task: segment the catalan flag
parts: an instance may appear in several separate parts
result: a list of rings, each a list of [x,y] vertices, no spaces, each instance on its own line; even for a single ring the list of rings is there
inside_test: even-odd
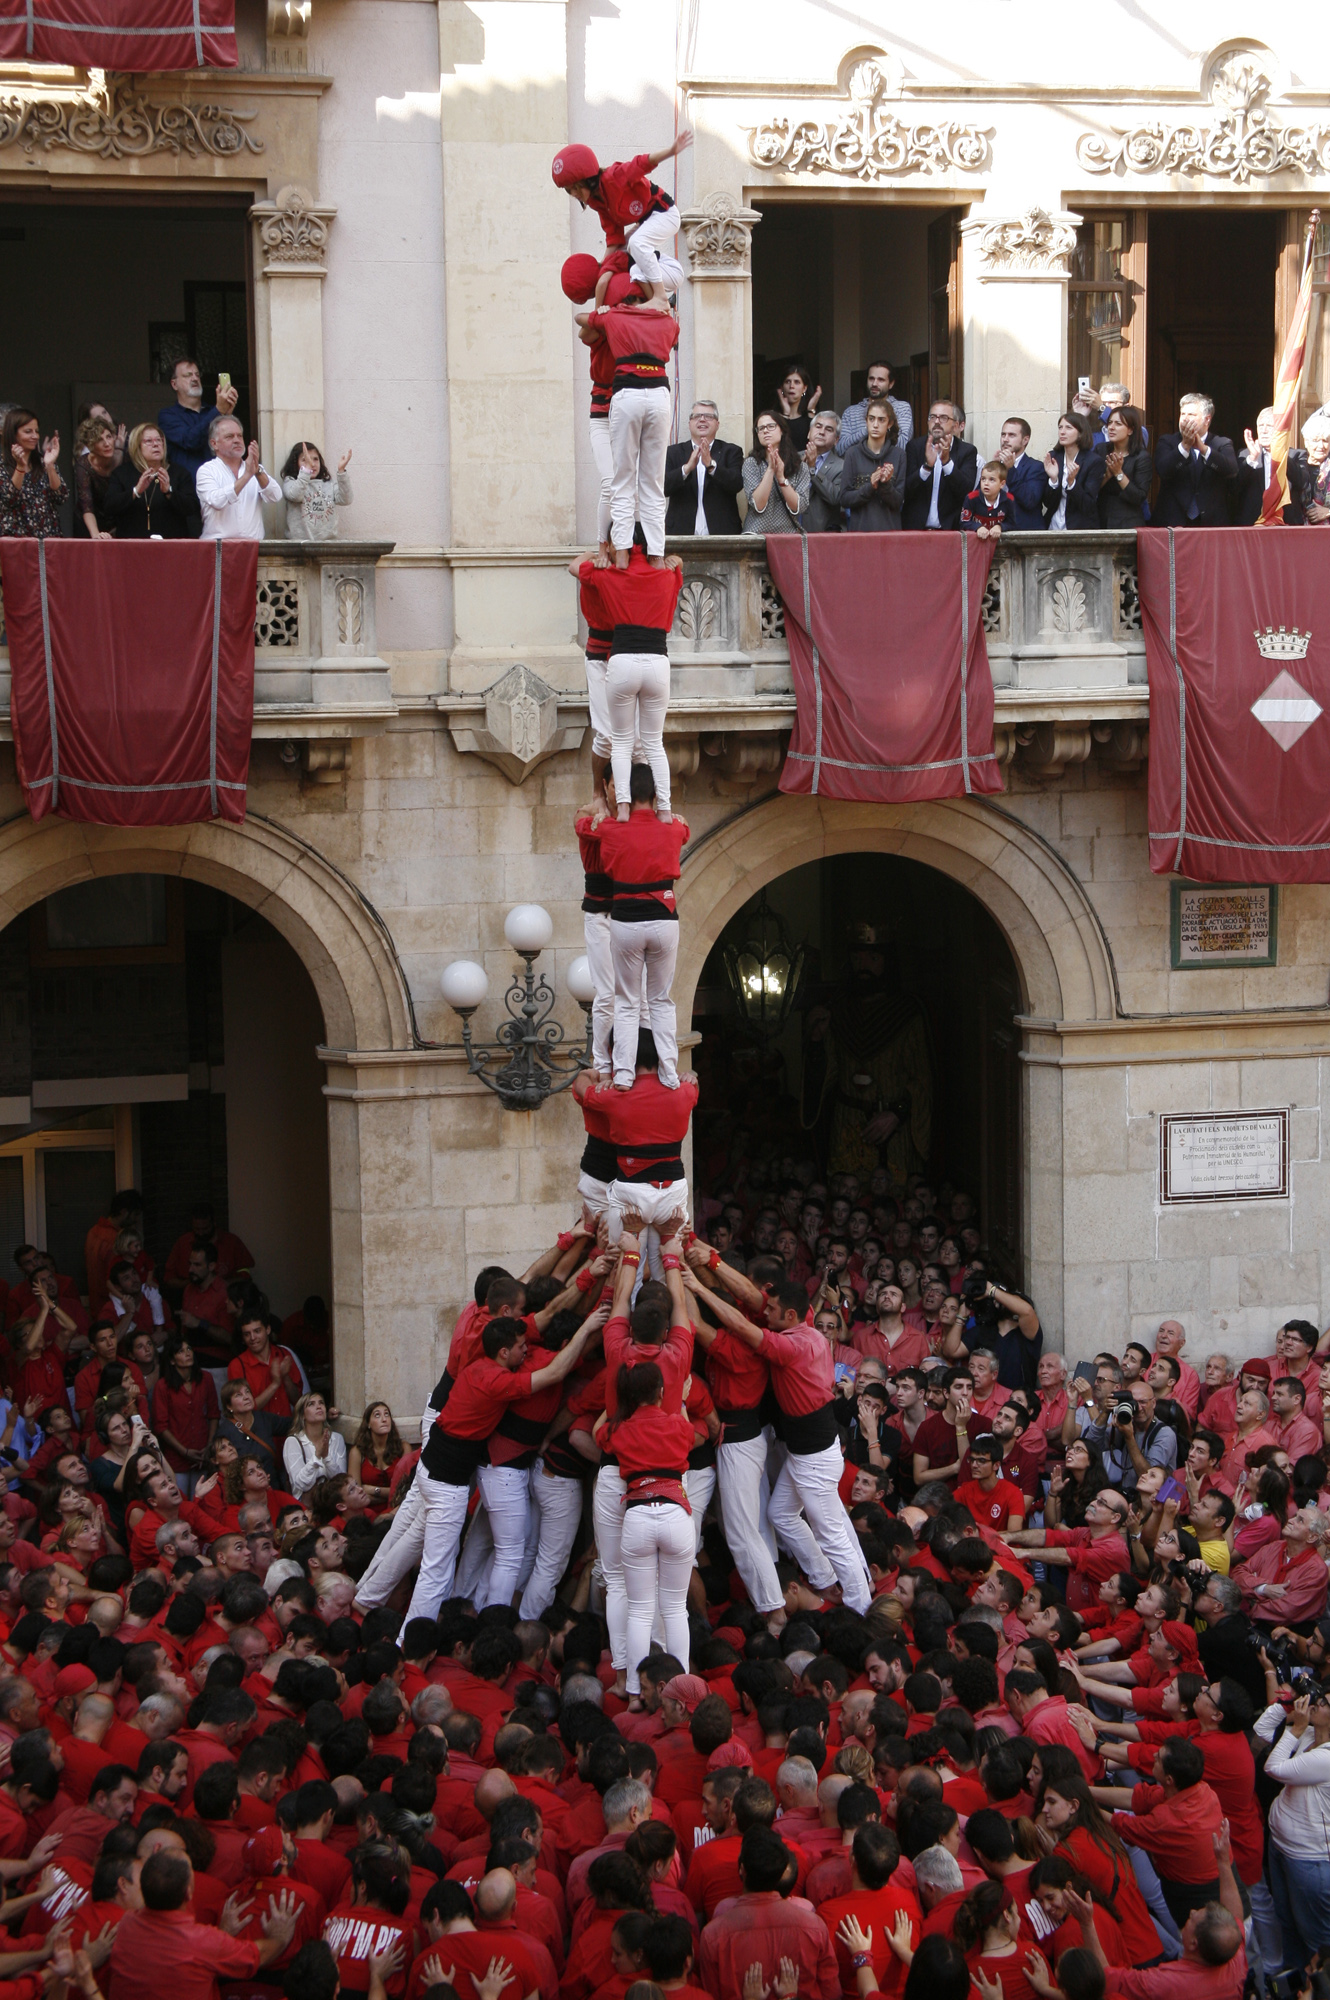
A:
[[[1283,525],[1283,510],[1290,500],[1287,473],[1287,452],[1296,442],[1301,379],[1304,365],[1312,298],[1313,248],[1320,211],[1313,211],[1307,235],[1301,284],[1277,379],[1273,405],[1275,414],[1271,448],[1271,478],[1264,495],[1259,526]]]

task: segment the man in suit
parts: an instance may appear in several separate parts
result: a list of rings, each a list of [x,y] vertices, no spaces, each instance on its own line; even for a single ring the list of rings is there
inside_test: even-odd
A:
[[[839,500],[843,462],[837,451],[837,437],[841,422],[834,411],[820,409],[812,419],[804,459],[810,474],[810,497],[804,520],[806,532],[840,532],[844,525]]]
[[[708,399],[693,403],[689,424],[690,442],[673,444],[667,448],[663,487],[667,499],[666,534],[676,536],[715,535],[739,535],[741,526],[736,497],[742,489],[743,452],[739,446],[718,440],[719,414],[717,405]]]
[[[1013,502],[1011,529],[1026,531],[1043,530],[1045,522],[1041,503],[1047,476],[1041,462],[1027,453],[1032,429],[1024,419],[1012,418],[1004,421],[1000,433],[998,459],[1007,469],[1006,490]]]
[[[977,448],[963,439],[965,412],[960,405],[942,399],[930,405],[925,436],[911,439],[906,449],[902,528],[960,530],[960,517],[967,493],[977,485]]]
[[[1234,514],[1234,525],[1255,525],[1260,519],[1264,502],[1264,495],[1272,476],[1271,448],[1275,417],[1273,405],[1260,410],[1257,418],[1255,436],[1250,429],[1244,431],[1245,449],[1238,457],[1238,473]]]
[[[1180,398],[1180,431],[1161,437],[1155,452],[1155,469],[1161,486],[1152,517],[1158,526],[1193,527],[1230,525],[1238,471],[1237,460],[1231,440],[1211,432],[1214,410],[1212,399],[1198,393]]]

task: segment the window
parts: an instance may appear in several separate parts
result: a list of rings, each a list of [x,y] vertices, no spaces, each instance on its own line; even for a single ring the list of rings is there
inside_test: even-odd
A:
[[[1135,322],[1141,289],[1136,280],[1135,234],[1132,215],[1125,211],[1089,219],[1079,230],[1068,300],[1068,370],[1067,407],[1071,405],[1081,377],[1088,377],[1097,388],[1104,380],[1125,382],[1134,404],[1144,401],[1144,353]]]

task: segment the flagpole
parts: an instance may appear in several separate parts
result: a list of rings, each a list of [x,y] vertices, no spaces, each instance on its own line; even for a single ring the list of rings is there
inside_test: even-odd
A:
[[[1274,424],[1271,442],[1271,479],[1264,493],[1259,525],[1280,526],[1289,500],[1287,456],[1297,437],[1297,422],[1311,306],[1311,280],[1315,234],[1321,220],[1321,210],[1313,209],[1310,214],[1305,237],[1299,287],[1276,380],[1274,402]]]

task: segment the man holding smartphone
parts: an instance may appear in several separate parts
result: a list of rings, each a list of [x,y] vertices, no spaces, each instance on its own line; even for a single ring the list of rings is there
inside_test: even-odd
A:
[[[176,401],[158,412],[158,425],[167,441],[169,462],[187,468],[192,480],[210,457],[209,427],[218,416],[229,416],[234,412],[239,395],[226,373],[219,375],[216,403],[204,408],[201,371],[196,359],[185,357],[175,363],[169,380]]]

